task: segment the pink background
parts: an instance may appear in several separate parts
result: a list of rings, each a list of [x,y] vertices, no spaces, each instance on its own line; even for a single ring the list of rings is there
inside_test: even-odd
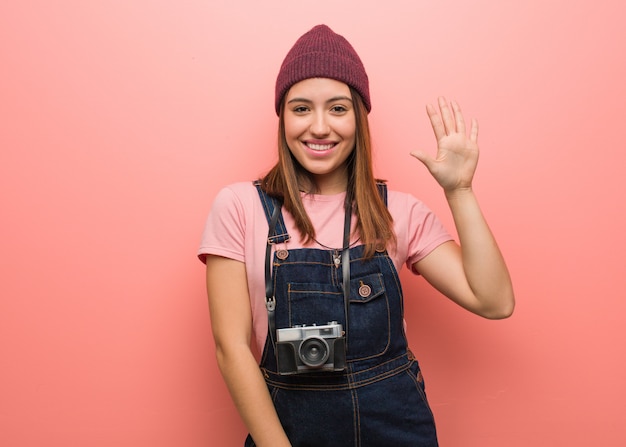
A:
[[[202,266],[194,256],[213,196],[226,183],[255,178],[274,163],[276,118],[273,111],[273,85],[280,62],[296,38],[322,21],[349,38],[361,56],[370,74],[373,109],[371,114],[378,176],[389,179],[392,187],[413,192],[434,208],[450,228],[452,222],[442,194],[422,166],[407,154],[414,148],[435,149],[423,106],[441,94],[459,100],[467,115],[479,118],[482,155],[475,186],[485,212],[507,258],[515,284],[518,306],[512,319],[496,322],[480,319],[450,304],[420,280],[404,272],[410,340],[422,363],[443,446],[481,447],[625,445],[626,295],[624,190],[626,93],[626,6],[617,0],[435,1],[229,1],[81,0],[2,2],[0,9],[0,445],[9,447],[42,446],[238,446],[246,435],[215,366]]]

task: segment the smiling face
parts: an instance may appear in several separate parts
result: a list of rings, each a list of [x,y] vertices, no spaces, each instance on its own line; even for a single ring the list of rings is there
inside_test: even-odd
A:
[[[311,174],[318,192],[322,194],[335,194],[346,190],[348,178],[347,165],[346,161],[354,149],[355,145],[356,121],[350,88],[344,83],[326,78],[310,78],[294,84],[285,96],[285,104],[283,116],[286,141],[291,152],[303,168]]]

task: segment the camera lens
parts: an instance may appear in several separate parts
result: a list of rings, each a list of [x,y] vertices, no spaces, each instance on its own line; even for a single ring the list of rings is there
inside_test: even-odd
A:
[[[302,362],[306,365],[313,368],[323,366],[326,362],[329,356],[329,347],[325,340],[317,337],[313,337],[303,340],[299,349],[299,355]]]

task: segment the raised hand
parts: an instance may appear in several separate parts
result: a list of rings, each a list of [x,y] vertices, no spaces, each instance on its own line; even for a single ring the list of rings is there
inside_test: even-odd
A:
[[[477,142],[478,134],[478,122],[472,118],[469,134],[467,136],[465,122],[459,105],[453,101],[449,102],[443,97],[438,97],[439,113],[434,106],[429,104],[426,108],[437,142],[437,153],[435,158],[422,151],[414,151],[410,154],[421,161],[446,192],[451,192],[462,189],[470,189],[477,164],[479,155],[479,150]]]

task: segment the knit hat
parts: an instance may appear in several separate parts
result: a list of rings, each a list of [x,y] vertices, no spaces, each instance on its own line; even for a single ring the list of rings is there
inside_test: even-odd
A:
[[[276,113],[280,115],[280,105],[283,98],[291,86],[303,80],[318,77],[334,79],[343,82],[356,90],[362,98],[368,113],[371,109],[368,78],[361,60],[349,42],[342,36],[335,33],[326,25],[317,25],[299,38],[284,59],[276,81],[275,101]]]

